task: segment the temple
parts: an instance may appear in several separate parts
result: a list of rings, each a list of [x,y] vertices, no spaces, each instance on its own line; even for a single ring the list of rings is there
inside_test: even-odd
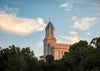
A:
[[[52,25],[51,20],[49,17],[49,22],[46,27],[45,30],[45,37],[43,41],[44,43],[44,57],[47,55],[53,55],[55,60],[57,60],[61,59],[64,54],[65,51],[68,52],[70,47],[70,44],[68,44],[56,43],[57,40],[54,34],[55,29],[54,28],[53,23]]]

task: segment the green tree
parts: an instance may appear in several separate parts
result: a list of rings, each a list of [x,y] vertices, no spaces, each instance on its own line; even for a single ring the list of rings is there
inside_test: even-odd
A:
[[[31,60],[32,59],[34,54],[33,55],[33,51],[29,51],[31,50],[29,48],[25,48],[21,50],[19,47],[15,47],[14,45],[10,46],[8,47],[10,48],[1,49],[0,52],[0,71],[27,71],[29,68],[28,63],[28,59],[29,60]],[[29,61],[30,63],[32,62]]]
[[[88,51],[88,46],[89,48],[88,43],[87,41],[81,41],[83,40],[79,41],[80,42],[73,44],[71,47],[70,45],[69,54],[70,58],[69,59],[70,63],[72,66],[73,71],[81,71],[79,70],[84,71],[85,69],[85,61],[87,57]],[[67,54],[67,56],[68,56],[68,55]],[[67,58],[67,57],[66,56],[66,58]]]
[[[46,62],[50,63],[54,62],[54,56],[52,55],[48,55],[45,57],[46,61]]]
[[[90,47],[88,55],[86,62],[86,65],[87,69],[92,70],[90,69],[95,70],[100,70],[100,37],[95,37],[97,38],[93,38],[90,43]]]
[[[94,47],[95,48],[100,48],[100,37],[95,37],[97,38],[93,38],[90,43],[90,45]]]
[[[23,56],[21,52],[19,47],[15,47],[14,45],[11,46],[8,47],[10,48],[7,48],[0,50],[0,67],[1,71],[19,71],[17,70],[21,71],[25,68],[21,67],[23,64]]]
[[[77,43],[74,44],[70,46],[69,52],[65,52],[63,57],[61,58],[63,59],[58,60],[54,60],[54,57],[51,55],[47,55],[45,58],[46,61],[42,60],[38,61],[36,57],[34,57],[34,52],[30,50],[30,48],[29,47],[20,49],[19,47],[15,47],[14,45],[10,46],[8,47],[10,48],[4,48],[4,49],[0,47],[0,71],[99,71],[100,69],[100,37],[97,37],[92,39],[89,45],[87,41],[82,41],[82,40]]]

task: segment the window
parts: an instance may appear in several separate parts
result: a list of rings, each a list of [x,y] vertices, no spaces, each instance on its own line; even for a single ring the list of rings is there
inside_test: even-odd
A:
[[[58,59],[60,59],[60,49],[58,52]]]
[[[63,50],[61,53],[63,57]]]
[[[51,37],[52,35],[52,28],[51,30]]]

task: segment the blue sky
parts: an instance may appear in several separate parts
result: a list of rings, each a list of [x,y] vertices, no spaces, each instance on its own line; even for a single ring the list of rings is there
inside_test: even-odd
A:
[[[45,36],[45,27],[48,23],[49,21],[49,17],[51,17],[51,21],[55,28],[55,35],[58,41],[56,42],[61,43],[72,44],[79,41],[80,40],[87,40],[89,43],[92,38],[100,36],[100,31],[99,33],[100,27],[100,1],[98,0],[0,0],[0,47],[5,48],[9,46],[10,45],[14,44],[15,46],[23,48],[24,47],[30,47],[34,52],[36,57],[37,56],[43,55],[43,40]]]

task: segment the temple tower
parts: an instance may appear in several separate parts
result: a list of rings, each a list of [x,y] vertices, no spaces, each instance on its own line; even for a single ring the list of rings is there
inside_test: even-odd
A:
[[[45,33],[44,44],[44,57],[47,55],[53,55],[51,48],[51,47],[48,46],[52,43],[56,43],[56,39],[54,33],[54,27],[52,23],[51,22],[51,18],[49,18],[49,22],[46,27],[45,29]]]
[[[56,39],[54,33],[54,29],[55,31],[53,24],[52,25],[51,20],[49,17],[49,22],[46,27],[45,30],[45,37],[43,43],[44,41],[44,57],[47,55],[53,55],[55,60],[61,59],[63,57],[64,53],[64,52],[68,52],[71,44],[68,44],[56,43]]]

